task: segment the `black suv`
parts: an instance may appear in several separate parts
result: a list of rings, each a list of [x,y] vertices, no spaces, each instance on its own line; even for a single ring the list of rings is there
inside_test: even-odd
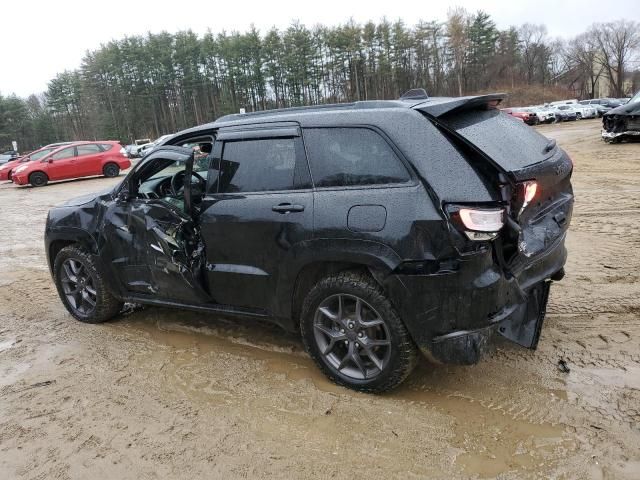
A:
[[[98,323],[114,317],[129,302],[272,320],[289,331],[300,331],[306,350],[333,381],[361,391],[378,392],[396,387],[413,370],[419,351],[436,362],[466,364],[477,363],[495,331],[527,348],[537,347],[551,281],[562,279],[566,253],[564,242],[572,211],[571,160],[554,142],[497,109],[502,95],[455,98],[434,98],[413,94],[396,101],[372,101],[231,115],[175,135],[140,161],[114,190],[77,199],[49,211],[46,229],[46,253],[60,297],[71,314],[81,322]]]

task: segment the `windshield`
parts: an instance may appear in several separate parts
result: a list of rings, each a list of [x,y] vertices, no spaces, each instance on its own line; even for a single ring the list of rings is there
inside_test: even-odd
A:
[[[32,161],[38,160],[42,158],[57,148],[58,147],[52,147],[54,148],[49,148],[40,150],[30,155],[28,158]]]
[[[639,102],[640,100],[640,91],[639,91],[629,100],[628,104],[629,103]]]

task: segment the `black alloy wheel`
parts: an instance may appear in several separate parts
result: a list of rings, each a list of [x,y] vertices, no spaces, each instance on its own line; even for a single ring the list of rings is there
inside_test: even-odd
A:
[[[379,375],[389,363],[391,348],[390,334],[384,321],[376,310],[364,300],[354,295],[342,294],[336,294],[327,298],[317,307],[314,322],[314,335],[316,343],[326,362],[343,375],[352,379],[361,380],[372,379]]]
[[[64,305],[74,318],[85,323],[100,323],[115,317],[122,309],[123,303],[112,294],[107,286],[106,280],[94,257],[84,249],[76,244],[62,248],[55,258],[53,268],[55,281],[58,293]]]
[[[97,297],[95,286],[95,281],[86,267],[79,259],[69,258],[62,263],[62,270],[60,274],[60,278],[64,294],[68,303],[77,314],[84,316],[89,316],[96,307]]]
[[[340,385],[363,392],[378,393],[390,390],[402,383],[416,365],[418,349],[401,318],[383,289],[366,271],[342,271],[321,279],[307,294],[302,305],[300,329],[305,348],[317,365],[329,379]]]

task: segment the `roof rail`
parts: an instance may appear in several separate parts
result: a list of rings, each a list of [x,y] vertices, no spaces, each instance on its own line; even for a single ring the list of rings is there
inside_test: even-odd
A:
[[[425,89],[421,88],[417,88],[415,89],[411,89],[406,92],[400,96],[400,100],[409,100],[424,99],[428,99],[429,97]]]

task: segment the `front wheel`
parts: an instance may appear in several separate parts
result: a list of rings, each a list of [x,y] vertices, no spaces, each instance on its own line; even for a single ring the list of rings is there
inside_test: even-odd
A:
[[[112,295],[107,288],[105,280],[91,256],[84,250],[76,246],[69,246],[62,249],[57,255],[54,262],[54,278],[59,295],[64,305],[74,318],[85,323],[99,323],[109,320],[121,311],[123,304]]]
[[[35,187],[39,187],[47,185],[48,181],[48,177],[45,173],[41,172],[34,172],[29,175],[28,179],[30,184]]]
[[[305,299],[302,310],[301,331],[305,349],[328,378],[336,383],[359,391],[377,393],[393,389],[405,380],[417,363],[417,348],[400,317],[378,284],[368,275],[357,272],[342,272],[323,279],[314,286]]]

